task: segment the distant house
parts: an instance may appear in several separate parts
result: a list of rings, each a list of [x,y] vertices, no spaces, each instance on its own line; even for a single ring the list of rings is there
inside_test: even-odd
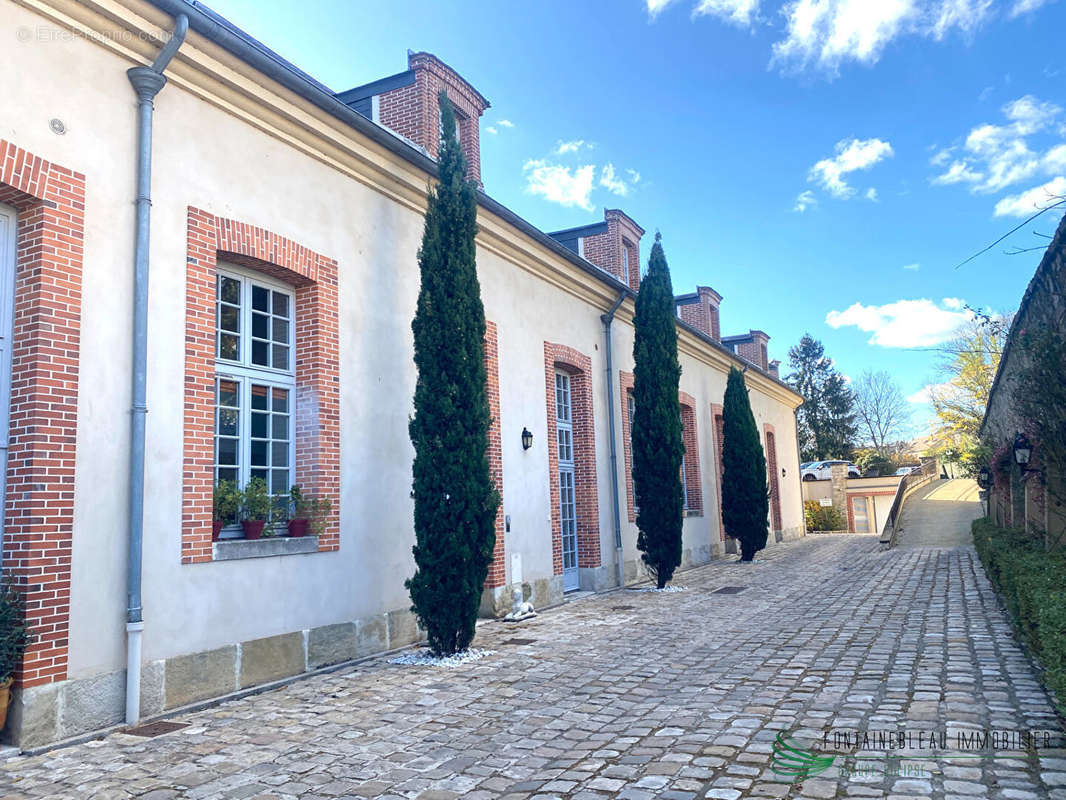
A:
[[[4,287],[0,324],[6,471],[3,565],[6,576],[26,586],[35,641],[24,659],[6,737],[24,746],[41,745],[419,640],[404,581],[413,571],[412,449],[407,429],[415,383],[411,326],[419,285],[417,257],[439,141],[438,91],[446,91],[456,108],[471,180],[482,181],[478,122],[490,103],[464,77],[431,53],[410,53],[404,72],[336,93],[198,3],[181,0],[1,0],[0,36],[7,61],[0,110],[0,274]],[[486,312],[491,471],[503,497],[482,611],[489,616],[508,610],[513,588],[525,588],[537,606],[561,602],[572,589],[601,590],[643,578],[632,497],[630,438],[634,298],[640,279],[642,226],[618,208],[585,226],[548,234],[478,190],[477,262]],[[729,548],[720,523],[721,407],[729,367],[746,367],[751,403],[767,452],[773,541],[804,535],[794,411],[802,399],[778,378],[759,331],[749,334],[756,346],[719,336],[716,292],[700,288],[696,302],[715,306],[691,317],[689,297],[678,298],[685,485],[684,566],[702,565]],[[276,519],[267,538],[249,541],[230,517],[213,540],[212,489],[220,478],[243,485],[259,476],[279,500],[296,484],[333,502],[318,536],[290,537]],[[137,97],[126,74],[131,67],[142,97],[154,91],[146,336],[135,336],[133,247],[136,225]],[[162,80],[143,69],[157,58],[182,13],[190,28]],[[144,421],[144,469],[139,471],[131,419]],[[139,579],[126,555],[130,540],[144,543]],[[133,352],[147,347],[146,371],[135,371]],[[604,316],[620,303],[606,339]]]

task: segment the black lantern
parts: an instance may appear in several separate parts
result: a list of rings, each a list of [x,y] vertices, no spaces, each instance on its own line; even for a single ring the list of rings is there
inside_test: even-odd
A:
[[[992,486],[993,480],[991,469],[986,465],[980,468],[977,477],[977,482],[980,488],[987,490]]]
[[[1032,453],[1032,446],[1024,433],[1020,432],[1016,434],[1013,445],[1013,452],[1015,462],[1024,469],[1029,464]]]
[[[533,440],[533,434],[526,428],[524,426],[521,435],[521,439],[523,450],[527,450],[531,448]]]

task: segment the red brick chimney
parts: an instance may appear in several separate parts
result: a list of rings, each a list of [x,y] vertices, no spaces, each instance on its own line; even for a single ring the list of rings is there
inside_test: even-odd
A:
[[[758,366],[765,371],[769,371],[768,350],[768,342],[770,337],[764,332],[757,330],[750,330],[748,334],[723,337],[722,342],[728,346],[741,358]]]
[[[639,289],[641,276],[640,259],[640,241],[645,231],[630,217],[619,209],[606,209],[604,222],[587,225],[548,234],[590,262],[612,275],[635,291]]]
[[[675,300],[678,317],[684,322],[696,328],[716,340],[721,341],[719,309],[723,297],[710,287],[704,286],[698,286],[695,293],[677,296]]]
[[[468,162],[468,176],[481,184],[479,133],[481,115],[491,105],[479,92],[450,67],[430,53],[408,51],[408,71],[340,93],[337,97],[350,107],[423,148],[433,159],[438,156],[440,135],[439,92],[445,90],[455,109],[457,120],[457,132]]]

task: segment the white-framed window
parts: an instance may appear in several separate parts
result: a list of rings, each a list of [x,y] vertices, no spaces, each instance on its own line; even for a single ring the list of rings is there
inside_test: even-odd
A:
[[[683,510],[690,510],[687,481],[687,472],[685,454],[682,452],[681,467],[681,481],[683,493]]]
[[[243,489],[252,478],[262,478],[279,505],[285,504],[294,476],[295,454],[295,357],[293,340],[295,328],[295,297],[292,287],[239,267],[219,264],[216,281],[216,316],[214,468],[214,481],[231,480]]]
[[[622,279],[624,283],[629,284],[630,280],[629,248],[624,241],[622,247]]]
[[[576,499],[575,460],[573,439],[572,382],[570,374],[560,371],[555,372],[555,390],[559,495],[564,591],[579,589]]]

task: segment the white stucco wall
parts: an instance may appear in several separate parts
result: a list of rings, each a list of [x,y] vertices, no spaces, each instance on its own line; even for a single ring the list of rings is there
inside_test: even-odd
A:
[[[422,215],[172,83],[156,101],[153,174],[144,583],[144,658],[153,660],[289,631],[360,618],[410,605],[403,581],[413,572],[408,424],[414,385],[410,325],[418,289],[417,253],[423,225]],[[269,229],[339,261],[341,417],[341,546],[339,552],[181,565],[181,505],[185,310],[186,214],[189,206]],[[3,2],[0,20],[0,114],[0,136],[31,152],[86,175],[87,198],[70,633],[69,678],[79,678],[124,666],[135,124],[135,101],[124,71],[133,63],[80,36],[40,41],[37,31],[50,25],[22,7]],[[614,327],[615,399],[611,410],[606,405],[601,307],[566,292],[483,247],[478,255],[487,318],[498,324],[505,513],[512,518],[505,551],[521,553],[525,581],[551,576],[552,560],[543,348],[545,340],[571,346],[592,358],[602,560],[610,567],[614,556],[607,412],[622,435],[616,371],[632,371],[632,332],[624,306]],[[685,354],[681,388],[696,398],[705,514],[685,520],[685,548],[696,550],[719,540],[710,404],[722,402],[726,372]],[[783,528],[803,530],[792,407],[755,389],[750,393],[756,420],[776,427],[779,465],[789,474],[781,483]],[[619,438],[618,466],[625,559],[637,559],[636,531],[625,515],[624,459]],[[64,120],[68,133],[59,137],[47,127],[53,117]],[[520,448],[523,425],[536,437],[531,451]]]

